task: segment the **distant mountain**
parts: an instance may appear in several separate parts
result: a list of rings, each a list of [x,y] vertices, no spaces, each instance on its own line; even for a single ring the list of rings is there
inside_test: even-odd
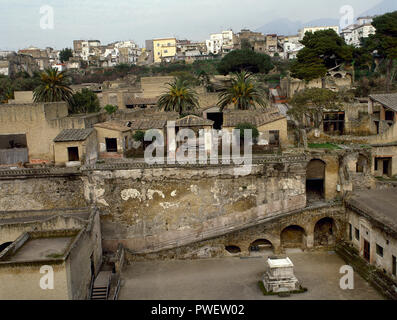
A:
[[[388,12],[392,12],[397,10],[397,1],[395,0],[383,0],[381,3],[366,11],[360,14],[360,16],[365,16],[380,15]]]
[[[297,34],[298,29],[300,29],[302,25],[302,21],[292,21],[287,18],[281,18],[283,19],[274,20],[262,26],[256,30],[254,31],[261,32],[264,34],[274,34],[272,33],[283,35],[290,35]]]
[[[325,26],[323,25],[332,26],[339,25],[339,20],[330,18],[318,19],[303,23],[304,22],[298,21],[292,21],[287,18],[281,18],[283,19],[274,20],[262,26],[255,31],[260,32],[265,34],[269,34],[274,33],[281,35],[294,35],[298,34],[298,30],[304,27]]]
[[[328,18],[318,19],[306,22],[298,21],[292,21],[287,18],[283,18],[274,20],[262,26],[254,31],[265,33],[263,34],[270,34],[275,33],[281,35],[294,35],[298,33],[298,30],[304,27],[323,26],[330,26],[339,25],[339,18]],[[397,0],[383,0],[381,3],[366,11],[358,15],[357,17],[361,16],[376,15],[383,14],[387,12],[391,12],[397,10]]]

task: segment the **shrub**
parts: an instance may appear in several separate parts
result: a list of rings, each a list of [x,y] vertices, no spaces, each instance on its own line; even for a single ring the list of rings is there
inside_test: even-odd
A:
[[[138,142],[142,142],[144,141],[145,133],[145,132],[139,130],[137,131],[133,134],[133,139]]]
[[[104,109],[109,115],[111,115],[115,113],[118,109],[118,106],[114,105],[111,105],[109,104],[105,106]]]
[[[242,124],[238,124],[235,129],[239,129],[240,131],[240,138],[243,139],[244,139],[244,130],[252,130],[252,138],[255,142],[259,136],[259,132],[256,126],[253,125],[249,123],[240,123]]]
[[[84,88],[81,92],[77,92],[77,93],[73,95],[72,101],[70,104],[71,112],[76,114],[79,113],[92,113],[99,112],[100,110],[100,103],[98,98],[96,94],[92,91],[88,89]]]

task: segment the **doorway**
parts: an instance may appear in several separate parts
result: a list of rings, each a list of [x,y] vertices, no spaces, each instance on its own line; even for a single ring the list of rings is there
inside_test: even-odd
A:
[[[109,152],[117,152],[117,139],[115,138],[107,138],[105,139],[106,145],[106,151]]]
[[[68,149],[68,161],[79,161],[79,152],[78,147],[70,147],[66,148]]]
[[[391,158],[387,158],[383,159],[383,175],[385,175],[391,177]]]
[[[213,129],[217,130],[221,130],[223,125],[223,113],[221,112],[214,112],[210,113],[207,113],[207,119],[210,120],[214,121],[213,128]]]
[[[364,259],[368,262],[370,262],[370,243],[366,240],[364,238]]]
[[[324,200],[325,196],[325,176],[326,164],[321,160],[315,159],[310,161],[307,167],[306,186],[307,201],[310,203],[313,202]]]

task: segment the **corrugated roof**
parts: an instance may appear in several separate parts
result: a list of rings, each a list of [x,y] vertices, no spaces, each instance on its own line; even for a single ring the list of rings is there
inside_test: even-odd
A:
[[[278,108],[272,108],[263,112],[255,111],[232,111],[224,113],[224,120],[223,127],[235,127],[239,124],[248,123],[257,127],[285,118],[279,111]]]
[[[94,127],[101,128],[118,131],[125,132],[131,130],[131,127],[128,126],[129,121],[125,120],[112,120],[114,121],[109,121],[101,123],[95,124]]]
[[[54,142],[59,142],[78,141],[83,141],[87,139],[93,131],[95,129],[90,128],[88,129],[66,129],[62,130],[60,134],[54,139]]]
[[[397,111],[397,93],[392,93],[390,94],[373,94],[369,96],[372,100],[377,102],[383,105],[388,108],[393,109],[391,110]]]
[[[206,119],[193,115],[189,115],[185,117],[177,120],[175,121],[175,125],[179,127],[183,127],[202,126],[212,126],[214,123],[214,121]]]

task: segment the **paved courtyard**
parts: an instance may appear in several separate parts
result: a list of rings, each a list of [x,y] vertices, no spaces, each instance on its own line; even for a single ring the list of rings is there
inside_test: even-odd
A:
[[[343,275],[339,274],[339,268],[345,264],[334,252],[305,253],[293,252],[287,254],[295,265],[295,273],[297,277],[308,290],[308,292],[292,296],[288,298],[281,298],[277,296],[264,296],[259,288],[258,283],[264,273],[265,263],[265,257],[252,257],[247,259],[231,258],[185,261],[159,261],[137,262],[125,267],[123,274],[124,284],[121,289],[119,299],[144,300],[228,300],[233,299],[240,300],[295,299],[310,300],[314,299],[323,300],[374,300],[383,299],[381,295],[356,273],[354,278],[355,290],[342,290],[339,286],[340,279]]]

